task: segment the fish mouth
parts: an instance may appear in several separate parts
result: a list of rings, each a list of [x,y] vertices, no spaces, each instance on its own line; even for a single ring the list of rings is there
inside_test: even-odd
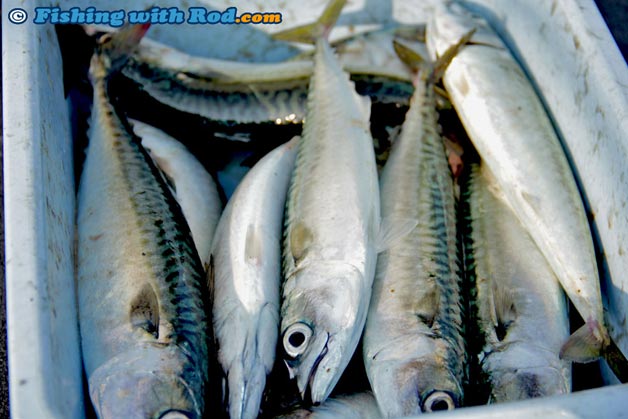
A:
[[[308,402],[314,405],[320,404],[326,396],[325,394],[314,394],[314,383],[320,364],[328,352],[328,345],[330,338],[330,334],[326,332],[327,337],[322,349],[318,356],[315,360],[312,366],[308,377],[307,384],[301,391],[301,396],[302,400],[306,401],[306,397],[309,396]],[[324,392],[328,394],[328,391]]]

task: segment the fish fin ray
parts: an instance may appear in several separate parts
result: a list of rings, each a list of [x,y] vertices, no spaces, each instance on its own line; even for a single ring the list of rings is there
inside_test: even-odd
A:
[[[319,39],[327,39],[330,32],[340,15],[347,1],[348,0],[330,0],[320,17],[315,22],[271,34],[273,39],[286,41],[312,44],[316,43]]]
[[[596,321],[590,320],[572,334],[562,346],[560,352],[560,358],[580,363],[586,363],[594,361],[599,358],[603,350],[609,343],[609,339],[604,328]]]
[[[475,27],[462,36],[457,43],[451,46],[441,55],[437,59],[433,64],[432,71],[428,78],[434,83],[441,79],[446,69],[453,59],[465,45],[469,43],[473,35],[476,31]]]
[[[491,297],[491,315],[496,335],[499,341],[504,340],[510,326],[516,321],[517,315],[517,309],[515,301],[516,289],[510,289],[505,287],[501,284],[493,280],[490,287]]]
[[[388,249],[395,244],[399,240],[403,238],[412,232],[418,224],[418,220],[414,219],[406,219],[385,217],[381,220],[379,229],[376,236],[375,247],[378,254]]]

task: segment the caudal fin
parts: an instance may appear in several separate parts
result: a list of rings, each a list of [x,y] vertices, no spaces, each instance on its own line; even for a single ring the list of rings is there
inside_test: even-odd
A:
[[[114,33],[108,33],[100,37],[97,43],[97,47],[96,52],[98,56],[106,56],[108,59],[105,64],[109,73],[114,72],[120,69],[134,52],[140,42],[150,27],[150,22],[144,24],[126,25],[118,31]]]
[[[330,33],[347,1],[348,0],[330,0],[320,17],[315,22],[287,30],[275,33],[271,36],[277,40],[314,44],[320,39],[327,39]]]
[[[450,47],[434,62],[427,62],[422,56],[412,49],[397,40],[393,41],[395,51],[401,60],[414,71],[419,73],[421,77],[434,84],[441,78],[449,64],[458,53],[462,47],[468,43],[476,30],[475,28],[461,37],[459,41]]]

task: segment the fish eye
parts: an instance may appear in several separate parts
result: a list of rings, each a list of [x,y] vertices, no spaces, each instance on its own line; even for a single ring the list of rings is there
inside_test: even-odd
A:
[[[288,328],[284,333],[283,340],[283,346],[288,356],[295,358],[304,353],[308,346],[309,340],[313,333],[312,329],[307,325],[303,323],[295,323]]]
[[[423,404],[423,408],[424,412],[429,412],[444,411],[453,410],[456,406],[452,396],[448,393],[443,391],[434,391],[426,398]]]
[[[158,418],[161,419],[190,419],[194,417],[193,415],[187,412],[185,412],[177,410],[169,410],[165,412]]]

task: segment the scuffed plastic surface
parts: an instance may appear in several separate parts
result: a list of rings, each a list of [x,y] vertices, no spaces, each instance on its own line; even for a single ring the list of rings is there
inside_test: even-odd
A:
[[[9,24],[3,12],[2,42],[4,122],[4,173],[6,276],[10,403],[13,418],[81,418],[84,414],[77,316],[75,305],[73,248],[75,199],[72,146],[68,114],[63,90],[61,58],[53,26],[17,25]],[[34,2],[3,1],[3,8],[32,7]]]

